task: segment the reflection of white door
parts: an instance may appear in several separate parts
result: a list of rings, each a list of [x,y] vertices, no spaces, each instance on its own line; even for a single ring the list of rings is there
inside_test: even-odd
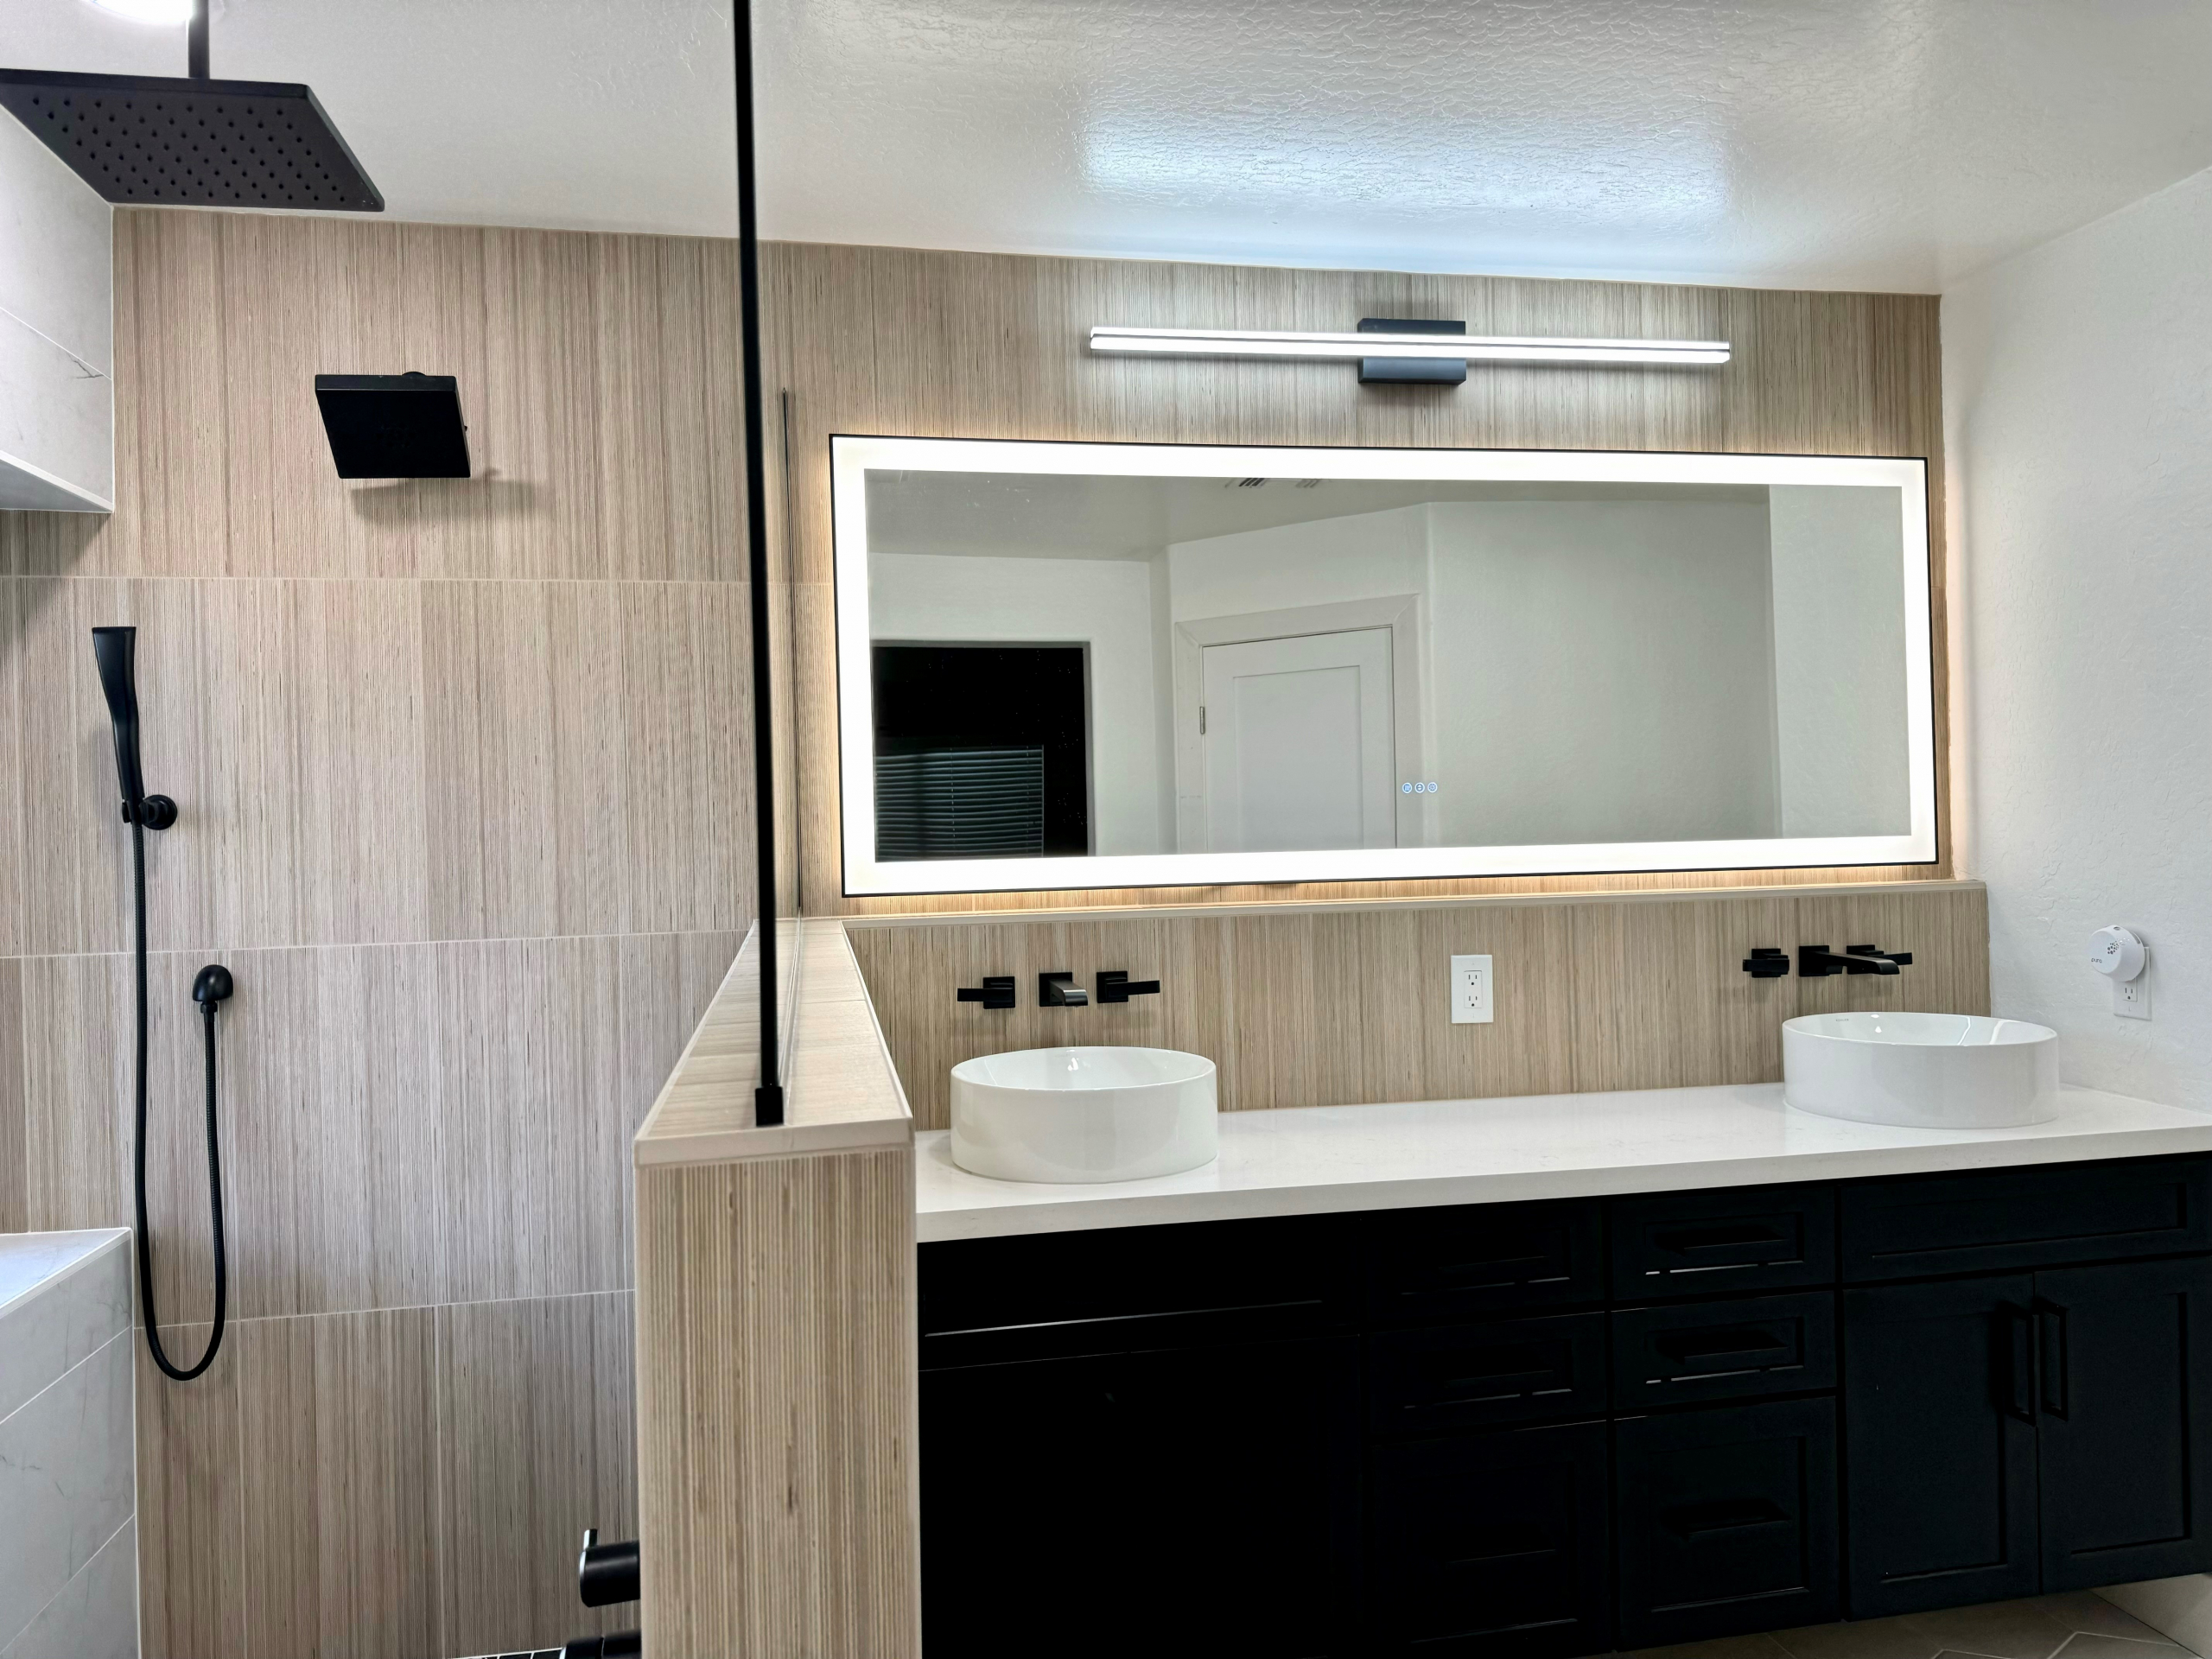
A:
[[[1211,851],[1259,851],[1389,847],[1396,845],[1390,629],[1370,628],[1211,646],[1204,650],[1204,776]]]

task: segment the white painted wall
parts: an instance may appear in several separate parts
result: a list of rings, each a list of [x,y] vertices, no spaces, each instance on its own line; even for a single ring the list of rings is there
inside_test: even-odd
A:
[[[0,509],[105,511],[113,499],[113,384],[111,207],[11,116],[0,112]]]
[[[1433,668],[1445,844],[1480,845],[1772,836],[1777,827],[1766,507],[1752,502],[1552,502],[1447,503],[1433,505]]]
[[[1775,714],[1783,836],[1896,836],[1910,833],[1910,814],[1904,579],[1897,493],[1895,489],[1782,486],[1769,490],[1773,621]]]
[[[869,558],[871,632],[880,641],[1085,642],[1090,645],[1093,843],[1100,855],[1172,851],[1172,777],[1166,774],[1155,707],[1159,682],[1154,655],[1153,563],[1144,561],[876,554]]]
[[[2212,1109],[2212,173],[2206,173],[1962,283],[1943,298],[1944,388],[1953,525],[1956,760],[1961,870],[1989,884],[1994,1011],[2055,1026],[2069,1081],[2200,1109]],[[2114,1018],[2107,985],[2086,966],[2088,933],[2114,921],[2138,926],[2152,944],[2152,1021]]]
[[[1406,594],[1422,595],[1429,620],[1424,741],[1440,791],[1434,800],[1436,844],[1483,845],[1771,836],[1777,823],[1765,505],[1755,502],[1514,502],[1440,503],[1176,544],[1169,551],[1176,620]]]
[[[1427,587],[1428,508],[1416,505],[1376,512],[1354,514],[1172,544],[1167,550],[1173,620],[1180,621],[1424,592]]]

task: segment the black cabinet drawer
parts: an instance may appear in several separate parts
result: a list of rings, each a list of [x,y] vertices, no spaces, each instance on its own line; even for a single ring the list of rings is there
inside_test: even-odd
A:
[[[2096,1165],[2075,1165],[1871,1183],[1845,1189],[1842,1204],[1843,1265],[1846,1280],[1859,1281],[2017,1269],[2038,1266],[2212,1250],[2212,1159],[2184,1158]]]
[[[1834,1401],[1819,1399],[1746,1405],[1623,1421],[1617,1425],[1615,1491],[1618,1522],[1618,1635],[1624,1649],[1828,1622],[1838,1617],[1839,1555]]]
[[[1379,1434],[1431,1433],[1550,1417],[1603,1414],[1605,1398],[1604,1314],[1594,1312],[1434,1329],[1393,1331],[1372,1336],[1368,1344],[1370,1426]]]
[[[1717,1399],[1832,1389],[1835,1384],[1835,1313],[1833,1292],[1821,1291],[1716,1302],[1700,1302],[1616,1312],[1612,1316],[1612,1398],[1615,1408],[1626,1410]]]
[[[1570,1306],[1601,1300],[1600,1212],[1596,1202],[1464,1206],[1401,1211],[1375,1217],[1368,1234],[1366,1258],[1367,1302],[1371,1315],[1383,1322],[1441,1321],[1544,1306]]]
[[[1612,1285],[1616,1299],[1632,1301],[1745,1290],[1832,1284],[1835,1278],[1834,1189],[1821,1186],[1760,1186],[1616,1200],[1611,1209]]]
[[[1205,1223],[927,1243],[918,1249],[921,1364],[966,1363],[1319,1330],[1351,1323],[1357,1312],[1356,1217],[1298,1217]]]
[[[1378,1448],[1374,1456],[1369,1634],[1375,1653],[1415,1652],[1438,1659],[1536,1659],[1604,1652],[1610,1647],[1606,1428],[1594,1421]]]

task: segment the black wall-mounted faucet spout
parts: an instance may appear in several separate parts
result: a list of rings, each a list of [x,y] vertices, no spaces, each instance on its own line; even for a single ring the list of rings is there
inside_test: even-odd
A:
[[[1909,952],[1885,952],[1870,944],[1852,944],[1840,955],[1830,952],[1825,945],[1801,945],[1797,957],[1800,977],[1826,977],[1839,974],[1894,976],[1914,960]]]
[[[1039,1007],[1084,1007],[1089,1005],[1089,995],[1084,990],[1074,984],[1072,972],[1041,972],[1039,977]]]

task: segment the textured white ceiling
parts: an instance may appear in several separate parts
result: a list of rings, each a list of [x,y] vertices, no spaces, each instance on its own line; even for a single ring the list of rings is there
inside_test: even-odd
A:
[[[759,0],[766,230],[785,238],[923,246],[1923,290],[2212,165],[2212,0]],[[213,32],[216,73],[311,81],[400,217],[727,233],[733,228],[728,0],[228,0]],[[10,63],[176,73],[181,31],[145,30],[72,0],[3,0]]]

